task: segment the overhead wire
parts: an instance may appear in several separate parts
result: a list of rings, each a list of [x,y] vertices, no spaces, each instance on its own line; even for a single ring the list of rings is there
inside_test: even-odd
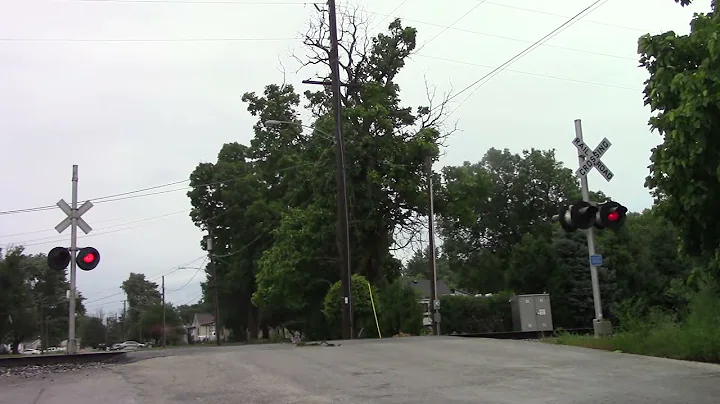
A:
[[[105,203],[156,195],[173,192],[181,191],[194,188],[198,188],[229,183],[247,178],[248,174],[243,176],[232,178],[226,180],[194,185],[189,185],[184,187],[138,195],[137,194],[143,192],[162,188],[190,181],[190,179],[180,180],[127,192],[103,196],[88,199],[86,200],[95,203]],[[5,215],[34,212],[57,209],[57,205],[45,205],[40,207],[25,208],[12,210],[0,211],[0,216]],[[303,163],[278,170],[275,172],[281,172],[315,164],[316,163]],[[80,204],[86,202],[81,200]]]
[[[182,43],[205,42],[269,42],[292,41],[300,39],[299,37],[258,38],[232,38],[228,37],[224,38],[26,38],[0,37],[0,42],[44,43],[71,43],[75,42],[80,43]]]
[[[420,20],[401,17],[403,21],[440,28],[465,33],[510,41],[525,43],[532,43],[535,41],[510,37],[461,28]],[[548,44],[544,43],[539,46],[564,50],[574,52],[583,53],[606,57],[623,59],[636,61],[638,59],[636,58],[628,56],[617,55],[587,50]],[[386,17],[390,17],[393,15],[370,11],[364,11],[369,14]],[[337,6],[340,7],[348,7],[346,6]],[[602,23],[596,23],[602,25]]]
[[[151,217],[111,226],[102,229],[102,230],[109,229],[147,222],[162,218],[168,217],[183,213],[189,213],[191,209],[187,209],[179,211],[164,214]],[[22,245],[26,246],[29,245],[35,245],[33,243],[49,240],[50,243],[67,239],[68,238],[56,235],[53,236],[28,240],[8,242],[5,244]],[[95,233],[79,237],[79,241],[86,237],[101,234],[105,234],[108,232],[102,232],[100,233]],[[117,229],[117,231],[131,229],[129,228],[123,228],[121,229]],[[135,228],[136,226],[130,227]]]
[[[206,256],[205,258],[200,264],[196,271],[190,279],[182,286],[176,289],[170,290],[167,292],[176,292],[188,286],[197,275],[205,268],[203,267],[206,263],[208,261],[208,257]]]
[[[383,16],[383,18],[372,25],[367,31],[371,31],[384,22],[409,1],[410,0],[402,0],[400,3],[387,14]]]
[[[117,3],[140,4],[189,4],[218,4],[249,5],[303,5],[326,4],[323,2],[311,2],[303,1],[299,2],[285,1],[268,1],[258,0],[242,1],[220,0],[74,0],[75,2],[82,3]]]
[[[496,67],[488,73],[456,93],[447,98],[446,102],[451,101],[467,91],[472,89],[469,95],[458,104],[448,115],[449,116],[454,114],[476,91],[504,69],[531,52],[544,42],[550,39],[571,25],[578,19],[591,13],[609,0],[595,0],[595,1],[558,26],[550,32],[536,41],[531,45],[527,47],[520,52]],[[433,108],[436,109],[441,106]]]
[[[503,71],[519,74],[564,81],[605,87],[626,90],[635,92],[642,91],[642,89],[605,83],[588,81],[575,79],[570,78],[523,71],[510,69],[503,69]],[[454,63],[487,68],[495,68],[495,66],[474,63],[452,59],[426,55],[416,54],[414,56],[430,59]]]
[[[182,269],[187,269],[188,265],[196,262],[203,258],[208,259],[208,256],[215,258],[222,258],[231,256],[243,251],[251,246],[264,235],[269,233],[270,230],[267,229],[260,232],[260,234],[248,243],[230,253],[218,255],[209,254],[205,254],[193,260],[176,267],[172,270],[156,277],[150,280],[152,282],[159,280],[164,276],[168,276]],[[125,291],[120,291],[103,297],[83,302],[84,304],[88,304],[104,300],[123,294]],[[326,162],[319,158],[317,162],[311,163],[313,166],[317,167]],[[304,189],[300,188],[291,196],[291,200]],[[305,184],[317,174],[311,173],[307,178]],[[327,148],[323,151],[323,155],[331,149]],[[274,223],[278,222],[282,218],[278,218]],[[330,144],[334,143],[334,138]],[[195,274],[199,273],[199,269]]]
[[[164,276],[168,276],[180,270],[185,269],[189,265],[194,263],[202,259],[207,258],[206,254],[180,265],[175,267],[171,270],[152,279],[148,279],[151,283],[160,279]],[[115,293],[99,298],[84,301],[83,304],[90,304],[96,302],[105,300],[125,293],[122,289],[120,292]]]
[[[487,0],[479,0],[476,4],[449,25],[444,27],[442,30],[428,40],[423,43],[420,47],[416,49],[416,53],[420,51],[426,46],[462,20],[483,4]]]
[[[540,10],[532,9],[516,6],[490,1],[486,1],[486,4],[501,7],[534,13],[538,14],[558,17],[563,18],[569,18],[569,16],[561,14],[553,13]],[[646,33],[651,31],[635,27],[632,27],[621,25],[590,20],[585,20],[585,18],[582,22],[586,23],[618,28],[635,31]]]

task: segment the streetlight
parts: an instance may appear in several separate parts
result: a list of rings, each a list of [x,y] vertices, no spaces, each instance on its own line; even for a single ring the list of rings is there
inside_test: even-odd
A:
[[[351,284],[350,246],[349,229],[349,221],[347,203],[347,195],[344,150],[340,129],[336,127],[336,177],[338,189],[338,198],[337,211],[338,221],[337,242],[340,247],[341,275],[341,284],[343,292],[342,312],[343,334],[344,339],[352,339],[354,335],[353,324],[353,308]],[[265,120],[264,125],[268,127],[286,125],[294,125],[309,128],[329,137],[330,135],[320,130],[297,122],[280,120]]]

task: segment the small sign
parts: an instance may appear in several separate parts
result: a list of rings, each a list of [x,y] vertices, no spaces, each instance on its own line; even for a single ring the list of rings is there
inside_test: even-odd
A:
[[[590,256],[590,263],[593,267],[594,266],[598,267],[603,265],[603,260],[601,255],[597,254]]]

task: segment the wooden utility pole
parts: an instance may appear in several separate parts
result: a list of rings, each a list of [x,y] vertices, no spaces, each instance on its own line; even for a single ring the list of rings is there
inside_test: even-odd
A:
[[[439,300],[437,294],[437,279],[436,256],[435,242],[434,221],[434,201],[432,177],[432,157],[427,157],[425,163],[427,182],[428,204],[428,222],[429,236],[428,255],[430,278],[430,306],[429,310],[431,314],[432,326],[433,335],[440,335],[440,325]]]
[[[338,217],[337,242],[341,264],[341,284],[343,292],[342,311],[343,339],[352,339],[354,336],[350,254],[349,231],[344,146],[342,134],[342,111],[339,51],[335,0],[328,0],[330,40],[330,55],[331,79],[336,131],[336,172],[338,191],[337,213]]]
[[[212,275],[213,294],[215,317],[215,333],[216,345],[221,346],[222,330],[220,320],[219,310],[218,295],[217,275],[215,266],[212,261],[212,248],[213,250],[212,236],[210,233],[206,239],[206,248],[209,254],[209,258]]]
[[[162,276],[162,344],[163,348],[166,348],[166,320],[165,299],[165,287],[164,276]]]
[[[123,310],[121,326],[121,339],[125,340],[125,325],[127,318],[127,314],[126,305],[127,301],[123,299]]]

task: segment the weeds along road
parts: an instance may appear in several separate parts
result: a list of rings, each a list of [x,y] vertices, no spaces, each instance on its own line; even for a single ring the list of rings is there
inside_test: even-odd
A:
[[[177,349],[131,353],[131,363],[34,379],[0,380],[0,403],[66,404],[137,404],[202,403],[206,404],[357,403],[442,403],[532,404],[539,403],[635,404],[717,404],[720,396],[720,366],[645,357],[524,341],[469,339],[446,337],[419,337],[341,342],[339,346],[256,345]]]

